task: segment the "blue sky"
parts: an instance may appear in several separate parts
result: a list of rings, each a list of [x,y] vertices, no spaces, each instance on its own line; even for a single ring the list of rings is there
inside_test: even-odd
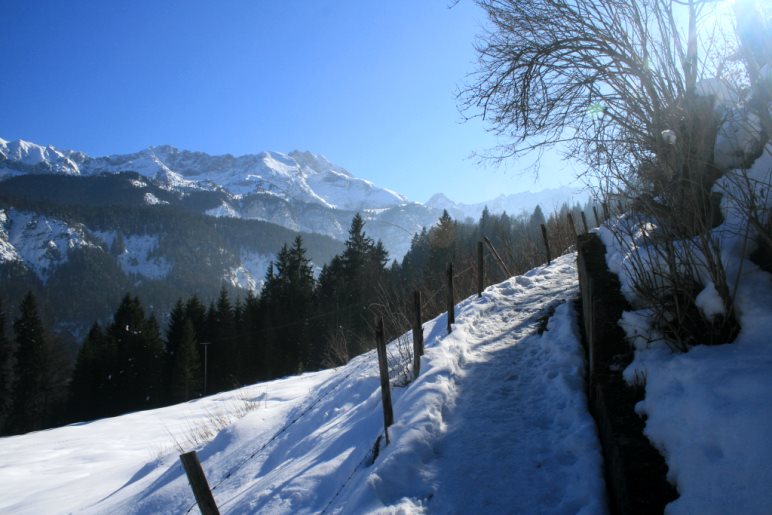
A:
[[[357,175],[423,202],[439,190],[458,201],[478,202],[501,194],[556,186],[571,181],[572,171],[557,160],[549,161],[537,183],[531,175],[518,174],[528,162],[510,162],[498,167],[480,164],[471,154],[492,148],[497,142],[478,120],[462,123],[454,94],[474,67],[473,43],[486,21],[471,0],[463,0],[449,10],[450,0],[334,0],[112,1],[0,0],[4,17],[0,39],[3,57],[0,91],[0,137],[12,140],[18,138],[98,155],[132,152],[151,145],[167,144],[213,154],[305,150],[320,153]]]

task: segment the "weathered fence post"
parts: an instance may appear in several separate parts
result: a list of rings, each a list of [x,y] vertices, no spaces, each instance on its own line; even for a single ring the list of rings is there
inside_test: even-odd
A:
[[[219,515],[219,511],[215,503],[213,496],[197,455],[196,451],[190,451],[179,456],[199,508],[203,515]]]
[[[598,227],[600,226],[602,222],[598,214],[597,208],[594,204],[592,208],[593,209],[593,213],[596,221],[595,226]]]
[[[491,251],[502,269],[505,273],[507,278],[513,276],[502,259],[489,239],[485,236],[483,236],[483,239],[488,246]]]
[[[482,296],[482,291],[484,287],[484,265],[483,242],[478,240],[477,253],[477,264],[478,294],[478,298]]]
[[[413,295],[414,299],[414,318],[412,331],[413,335],[413,342],[414,362],[413,364],[414,378],[417,378],[420,373],[420,357],[424,354],[423,343],[423,333],[421,311],[421,295],[419,290],[415,290]]]
[[[569,211],[567,214],[568,222],[573,234],[574,238],[575,240],[577,236],[577,234],[576,227],[574,223],[574,220],[572,215]]]
[[[585,213],[583,212],[585,211],[581,211],[581,217],[584,229],[584,232],[585,234],[589,232],[588,226]]]
[[[447,269],[447,332],[452,333],[452,325],[455,321],[454,309],[455,307],[453,281],[453,263],[449,261]]]
[[[384,338],[384,331],[383,318],[379,317],[376,327],[376,345],[379,363],[380,378],[384,419],[384,428],[387,445],[389,442],[388,427],[393,424],[393,412],[392,407],[388,366],[386,348]]]
[[[551,255],[548,238],[546,226],[544,224],[540,224],[545,247],[546,251],[547,259],[547,265],[551,264]]]

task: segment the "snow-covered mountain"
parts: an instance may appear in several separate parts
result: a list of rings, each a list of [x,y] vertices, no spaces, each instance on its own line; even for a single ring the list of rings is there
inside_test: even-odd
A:
[[[344,169],[331,163],[323,156],[309,152],[294,151],[289,153],[267,152],[236,157],[228,155],[211,156],[205,153],[182,150],[166,145],[148,148],[136,153],[103,157],[90,157],[81,152],[58,150],[50,145],[46,147],[21,140],[10,142],[0,139],[0,178],[25,173],[51,173],[73,175],[95,175],[107,172],[133,171],[156,180],[170,189],[181,190],[188,188],[209,190],[222,189],[238,199],[251,194],[269,193],[286,200],[320,204],[324,207],[351,210],[388,208],[408,202],[404,196],[352,175]]]
[[[547,189],[535,192],[523,192],[507,195],[503,194],[493,199],[484,202],[469,204],[455,202],[440,192],[435,194],[426,202],[426,206],[441,210],[445,209],[456,219],[470,218],[478,220],[483,211],[487,207],[491,213],[499,213],[506,212],[511,215],[519,215],[523,213],[531,213],[538,204],[546,214],[558,210],[564,202],[572,205],[578,202],[582,204],[588,200],[587,193],[577,189],[563,186],[558,188]]]
[[[369,223],[368,232],[374,238],[381,239],[393,258],[400,259],[408,250],[411,236],[437,220],[442,211],[409,201],[402,195],[357,177],[318,154],[296,151],[288,153],[270,152],[235,157],[231,155],[212,156],[205,153],[180,150],[168,145],[153,147],[132,154],[92,157],[78,151],[65,151],[20,140],[10,142],[0,138],[0,180],[25,174],[46,174],[93,177],[108,173],[134,172],[150,180],[159,187],[180,197],[205,192],[216,194],[217,202],[206,205],[201,211],[209,216],[253,219],[274,223],[295,231],[313,232],[344,240],[351,220],[356,212],[360,212]],[[162,203],[155,195],[146,199],[148,204]],[[392,222],[400,214],[400,224]]]
[[[58,149],[21,140],[11,141],[0,139],[0,179],[29,174],[48,174],[92,177],[107,173],[134,172],[146,178],[162,189],[179,197],[209,194],[199,211],[210,216],[262,220],[296,231],[313,232],[345,241],[351,218],[359,211],[367,222],[366,232],[373,238],[382,240],[392,259],[401,259],[409,248],[411,236],[436,222],[444,209],[457,219],[478,218],[486,205],[492,213],[506,212],[515,215],[532,211],[538,203],[546,213],[566,202],[584,201],[584,197],[567,187],[540,192],[503,195],[490,201],[476,204],[459,204],[440,194],[436,195],[425,204],[408,200],[405,196],[357,177],[318,154],[296,151],[288,153],[266,152],[235,157],[230,154],[214,156],[201,152],[182,150],[167,145],[152,147],[132,154],[91,157],[82,152]],[[147,205],[169,202],[152,193],[145,198]]]

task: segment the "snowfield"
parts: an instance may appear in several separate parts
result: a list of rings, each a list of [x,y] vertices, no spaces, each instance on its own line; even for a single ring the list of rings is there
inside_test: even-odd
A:
[[[453,332],[447,336],[445,314],[424,324],[425,348],[420,377],[407,386],[392,389],[395,423],[389,430],[390,443],[385,445],[376,357],[374,351],[357,357],[344,367],[260,384],[179,405],[45,431],[0,439],[0,512],[9,513],[172,513],[199,512],[177,456],[180,450],[196,447],[217,503],[222,513],[450,513],[605,513],[605,491],[599,445],[584,393],[584,367],[574,311],[567,301],[578,296],[574,254],[487,289],[481,298],[471,297],[458,304]],[[248,413],[224,429],[210,443],[196,445],[194,437],[216,418],[233,418]]]

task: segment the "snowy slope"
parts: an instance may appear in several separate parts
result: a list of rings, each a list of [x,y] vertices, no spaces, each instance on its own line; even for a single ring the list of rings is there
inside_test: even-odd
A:
[[[97,244],[88,239],[82,226],[72,226],[61,220],[15,209],[5,210],[0,208],[0,263],[17,261],[33,271],[44,283],[55,268],[67,262],[69,250],[88,246],[96,248]]]
[[[574,255],[487,289],[481,299],[472,296],[459,304],[453,334],[446,336],[444,315],[424,324],[426,347],[421,376],[407,387],[393,388],[395,423],[389,430],[391,440],[372,463],[374,443],[383,430],[375,353],[364,354],[339,369],[275,381],[176,406],[0,440],[0,511],[14,513],[183,513],[197,510],[173,445],[219,404],[257,400],[257,407],[200,448],[198,453],[222,513],[365,513],[369,512],[562,513],[605,513],[605,497],[599,447],[583,391],[583,365],[574,312],[564,300],[577,295]],[[556,310],[543,334],[536,331],[551,309]]]
[[[673,353],[651,323],[647,308],[636,295],[630,269],[636,254],[645,255],[650,251],[644,243],[635,239],[621,243],[611,229],[631,221],[627,215],[598,229],[607,249],[606,259],[610,270],[618,275],[625,295],[635,309],[624,313],[620,324],[635,347],[635,360],[625,371],[626,380],[633,383],[637,377],[645,377],[645,398],[635,409],[646,418],[645,434],[662,453],[669,468],[668,479],[676,485],[680,497],[666,507],[669,514],[767,514],[772,513],[772,341],[772,276],[747,258],[754,241],[746,242],[747,216],[737,187],[754,184],[757,204],[772,210],[772,143],[768,143],[766,149],[748,170],[733,170],[717,181],[713,191],[721,192],[724,222],[712,231],[712,236],[721,242],[722,259],[729,278],[738,279],[734,307],[741,329],[734,343],[715,346],[696,345],[685,353]],[[706,314],[723,312],[723,306],[712,283],[707,281],[695,302]]]

